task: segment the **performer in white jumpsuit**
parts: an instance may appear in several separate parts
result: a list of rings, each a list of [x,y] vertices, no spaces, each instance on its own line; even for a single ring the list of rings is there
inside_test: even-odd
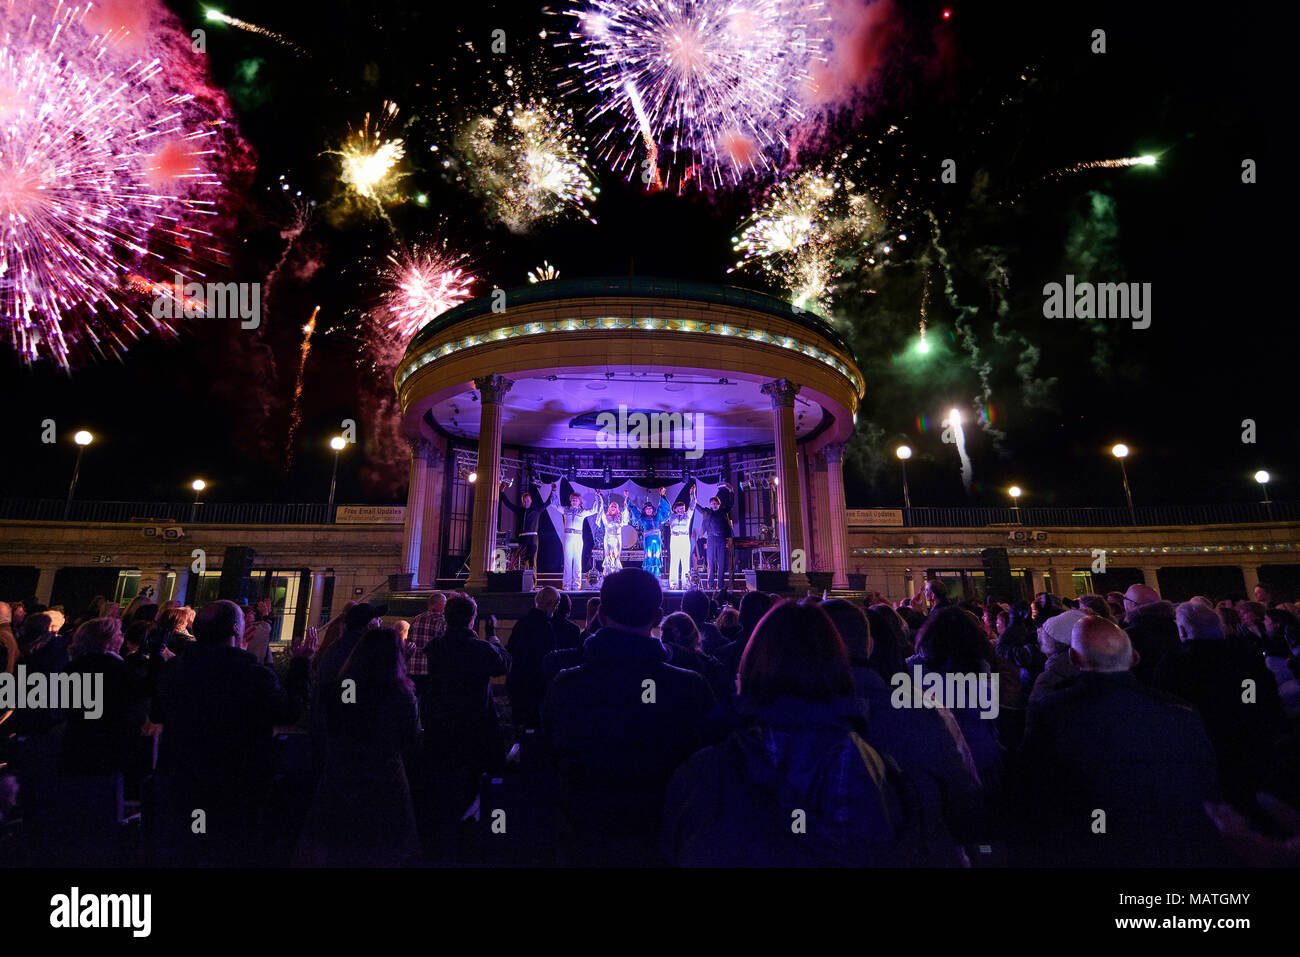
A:
[[[557,502],[548,507],[560,509],[563,527],[562,531],[564,554],[563,590],[572,590],[580,588],[582,576],[583,530],[585,519],[597,513],[600,500],[598,495],[590,509],[583,509],[581,495],[572,492],[569,506],[561,509]]]
[[[689,510],[683,502],[675,503],[668,521],[670,528],[670,556],[669,589],[683,589],[689,585],[691,547],[690,533],[695,511],[695,488],[692,483],[690,495],[691,500]]]

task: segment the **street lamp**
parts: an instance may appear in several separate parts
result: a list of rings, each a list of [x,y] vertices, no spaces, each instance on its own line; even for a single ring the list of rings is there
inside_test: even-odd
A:
[[[1119,461],[1123,480],[1123,484],[1132,524],[1136,525],[1135,509],[1127,476],[1124,461],[1129,456],[1129,449],[1127,445],[1121,443],[1114,445],[1111,451],[1112,455]]]
[[[201,493],[206,487],[206,482],[201,479],[196,479],[191,483],[191,487],[194,492],[194,501],[192,506],[190,522],[192,523],[196,521],[197,513],[197,509],[200,503],[200,497]]]
[[[1018,510],[1019,508],[1018,502],[1024,491],[1018,486],[1014,485],[1007,490],[1012,499],[1012,510],[1015,514],[1017,522],[1019,522]]]
[[[1265,470],[1259,470],[1254,475],[1255,480],[1262,488],[1264,497],[1263,502],[1265,505],[1271,521],[1271,502],[1268,490],[1268,484],[1271,478],[1270,473]]]
[[[74,434],[74,441],[78,448],[76,462],[69,488],[63,518],[66,522],[69,517],[76,485],[78,481],[80,465],[85,448],[93,442],[94,436],[86,430],[80,430]]]
[[[896,454],[900,462],[902,470],[904,501],[905,508],[910,510],[910,497],[906,469],[906,461],[911,458],[912,453],[911,449],[906,445],[900,445],[896,450]]]
[[[344,447],[348,444],[342,436],[334,436],[329,443],[330,447],[334,452],[334,458],[328,503],[331,514],[334,502],[339,454]]]

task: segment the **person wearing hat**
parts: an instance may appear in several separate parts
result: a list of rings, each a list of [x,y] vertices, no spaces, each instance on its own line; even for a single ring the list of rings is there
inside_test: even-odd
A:
[[[1075,623],[1088,615],[1077,609],[1069,609],[1046,620],[1038,630],[1040,649],[1046,657],[1044,668],[1034,682],[1029,698],[1031,705],[1061,688],[1077,677],[1079,670],[1070,658],[1071,636]]]

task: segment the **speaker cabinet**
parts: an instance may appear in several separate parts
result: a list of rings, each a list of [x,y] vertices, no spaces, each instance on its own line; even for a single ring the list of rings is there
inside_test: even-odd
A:
[[[771,593],[783,594],[789,591],[789,572],[785,570],[747,569],[743,571],[748,589]]]
[[[1005,548],[986,548],[980,552],[985,576],[985,595],[996,599],[1013,602],[1021,598],[1020,591],[1012,577],[1008,553]]]
[[[534,587],[534,572],[530,569],[523,569],[503,572],[487,572],[487,592],[516,592],[532,591]]]
[[[219,587],[219,598],[233,601],[240,604],[251,601],[251,575],[256,554],[254,548],[243,546],[231,546],[224,550]]]

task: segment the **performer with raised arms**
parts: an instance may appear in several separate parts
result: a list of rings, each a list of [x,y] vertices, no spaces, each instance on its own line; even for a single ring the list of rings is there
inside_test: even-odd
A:
[[[695,487],[693,482],[690,489],[690,507],[679,501],[674,504],[669,518],[670,532],[670,564],[669,585],[670,589],[684,589],[689,583],[691,550],[690,531],[694,517],[695,505]]]
[[[661,558],[662,550],[661,526],[668,521],[671,513],[669,504],[666,497],[666,487],[659,490],[660,499],[657,508],[647,498],[641,513],[632,518],[633,523],[641,529],[644,554],[642,568],[657,577],[661,575],[663,562]]]
[[[599,508],[600,496],[598,495],[590,508],[584,509],[582,505],[582,496],[574,491],[569,497],[569,506],[562,508],[556,503],[552,502],[548,507],[560,509],[563,526],[564,554],[563,590],[575,590],[580,588],[582,577],[583,530],[585,519],[596,514]]]
[[[534,569],[538,546],[538,521],[543,511],[552,505],[559,482],[553,483],[549,494],[545,503],[535,503],[531,493],[528,489],[522,490],[518,504],[511,503],[507,498],[504,491],[506,484],[503,480],[500,487],[500,502],[520,519],[520,530],[518,534],[518,540],[520,547],[520,567],[527,569]]]
[[[602,578],[609,573],[621,570],[622,528],[630,522],[627,510],[620,507],[618,503],[612,500],[605,509],[603,497],[598,491],[597,498],[600,515],[597,520],[598,529],[603,529],[604,560],[602,570]]]

